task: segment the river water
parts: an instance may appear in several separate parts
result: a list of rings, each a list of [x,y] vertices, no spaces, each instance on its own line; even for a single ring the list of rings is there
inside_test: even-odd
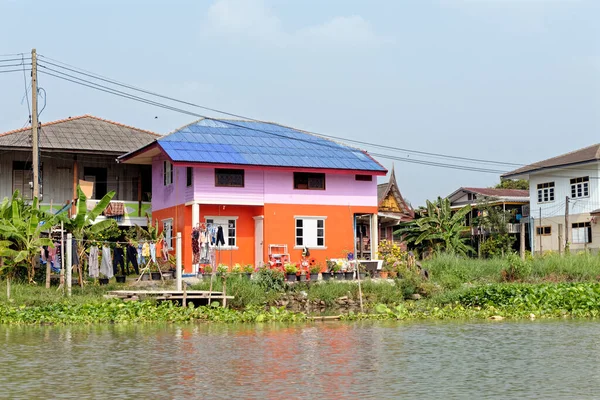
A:
[[[474,399],[565,398],[600,398],[600,324],[591,321],[521,322],[412,322],[335,322],[295,325],[162,325],[50,327],[16,327],[0,326],[0,398],[29,398],[178,399],[187,398],[234,399],[261,398],[272,399],[319,398],[323,399],[362,398]]]

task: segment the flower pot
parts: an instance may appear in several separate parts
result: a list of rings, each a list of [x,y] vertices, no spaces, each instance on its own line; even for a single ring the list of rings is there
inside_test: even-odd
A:
[[[151,272],[151,279],[154,280],[161,280],[161,273],[159,272]]]
[[[163,278],[166,279],[172,279],[173,277],[173,276],[172,272],[168,271],[167,272],[163,272]]]
[[[99,284],[102,285],[107,285],[109,282],[109,278],[99,278]]]
[[[383,279],[387,279],[388,277],[388,272],[386,271],[380,271],[379,274],[380,278]]]
[[[342,272],[334,272],[334,279],[337,280],[344,280],[344,273]]]
[[[247,280],[251,280],[252,273],[244,273],[243,275]]]
[[[354,278],[354,272],[344,272],[344,276],[345,280],[353,280]]]
[[[307,280],[307,275],[305,274],[301,275],[299,275],[299,281],[302,282],[306,282]]]
[[[124,275],[120,276],[115,276],[116,282],[119,283],[125,283],[126,281],[126,276]]]
[[[297,278],[297,275],[295,274],[286,274],[286,280],[289,282],[296,282]]]
[[[332,276],[331,272],[322,272],[322,278],[325,282],[326,281],[330,280]]]
[[[147,281],[151,279],[151,275],[148,273],[144,273],[142,276],[141,280],[143,281]]]
[[[310,281],[317,281],[318,279],[318,273],[314,274],[316,273],[311,273],[310,276]]]
[[[359,278],[362,280],[366,279],[367,274],[364,272],[360,272],[359,274]]]

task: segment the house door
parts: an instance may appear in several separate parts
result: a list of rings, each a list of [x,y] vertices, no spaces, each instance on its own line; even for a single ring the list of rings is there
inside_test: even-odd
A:
[[[264,255],[264,216],[258,216],[254,217],[255,223],[255,267],[259,267],[263,265],[264,261],[263,257]]]

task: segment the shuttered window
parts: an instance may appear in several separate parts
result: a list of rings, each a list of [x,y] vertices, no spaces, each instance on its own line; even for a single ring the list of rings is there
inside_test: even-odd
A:
[[[24,199],[32,199],[32,188],[29,182],[33,182],[33,175],[32,166],[30,162],[13,161],[13,184],[12,188],[14,193],[15,190],[19,190]]]

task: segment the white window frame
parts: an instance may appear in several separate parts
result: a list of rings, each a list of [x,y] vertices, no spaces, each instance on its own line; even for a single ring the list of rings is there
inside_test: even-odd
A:
[[[167,218],[169,219],[164,219],[160,222],[162,222],[163,230],[163,240],[168,250],[172,250],[173,248],[173,218]]]
[[[584,177],[579,177],[571,179],[570,178],[571,198],[582,198],[589,197],[589,176],[582,176]]]
[[[173,165],[169,160],[165,160],[163,163],[163,182],[164,186],[172,185],[173,181],[173,169],[174,169]]]
[[[327,249],[325,237],[327,216],[294,216],[294,249],[301,249],[305,248],[312,249]],[[314,228],[313,237],[306,235],[311,233],[306,231]],[[302,226],[298,227],[298,220],[302,220]],[[322,239],[322,245],[317,244],[319,239]],[[298,245],[298,239],[302,238],[302,243]],[[319,227],[319,221],[322,221],[322,227]]]
[[[585,244],[592,243],[591,230],[591,226],[590,222],[582,222],[578,223],[572,223],[572,228],[571,236],[573,244]],[[575,228],[573,225],[578,225]],[[578,226],[582,224],[584,226]]]
[[[220,249],[225,249],[236,250],[240,247],[237,246],[238,243],[237,240],[239,225],[238,221],[239,217],[237,216],[205,216],[205,222],[208,228],[209,221],[212,221],[212,225],[223,226],[223,234],[225,242],[225,245],[221,246]],[[233,228],[234,236],[230,237],[230,233]],[[233,221],[233,227],[230,226],[230,221]]]
[[[537,184],[538,204],[554,202],[555,200],[555,182],[545,182]]]

